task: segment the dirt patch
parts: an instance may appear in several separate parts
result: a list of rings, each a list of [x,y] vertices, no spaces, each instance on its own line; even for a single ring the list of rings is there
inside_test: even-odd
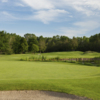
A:
[[[0,100],[91,100],[89,99],[84,97],[80,97],[68,94],[64,93],[53,92],[49,91],[0,91]]]

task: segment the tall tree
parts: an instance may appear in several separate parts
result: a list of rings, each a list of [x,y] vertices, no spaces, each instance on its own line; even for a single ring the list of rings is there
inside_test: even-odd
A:
[[[40,53],[45,51],[46,49],[46,45],[45,38],[42,37],[44,36],[41,36],[37,38],[39,45],[39,49]]]
[[[20,42],[20,46],[19,46],[21,54],[22,53],[24,53],[28,51],[28,44],[25,38],[21,37]]]
[[[39,48],[38,45],[34,44],[32,44],[31,51],[32,52],[35,54],[38,50],[39,52]]]
[[[8,42],[8,40],[7,33],[3,31],[0,31],[0,52],[2,53],[6,53],[7,52],[9,47]]]
[[[29,38],[28,43],[28,51],[31,52],[33,48],[33,46],[32,48],[33,44],[38,45],[38,42],[36,38],[32,37],[33,38]]]
[[[77,49],[78,45],[77,38],[73,37],[73,39],[71,41],[71,50],[75,50],[74,51]]]
[[[14,53],[18,54],[19,53],[25,53],[28,49],[28,45],[26,39],[20,36],[16,36],[15,41],[13,43],[13,49]]]
[[[20,45],[21,36],[17,36],[16,35],[15,40],[13,43],[13,47],[12,45],[13,51],[15,54],[21,53],[20,52],[20,47],[19,49]]]
[[[45,51],[46,49],[46,47],[45,40],[40,40],[39,43],[39,49],[40,53]]]
[[[35,34],[26,33],[24,36],[27,41],[30,39],[28,38],[35,38],[36,39],[37,38]]]

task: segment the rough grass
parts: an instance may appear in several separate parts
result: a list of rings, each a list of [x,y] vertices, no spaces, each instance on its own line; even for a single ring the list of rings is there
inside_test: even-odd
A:
[[[18,61],[20,58],[25,57],[30,57],[34,55],[32,54],[23,54],[19,55],[0,55],[0,90],[47,90],[54,91],[63,92],[80,96],[84,96],[90,98],[94,100],[100,100],[100,67],[92,66],[81,65],[72,63],[62,62],[38,62],[22,61]],[[89,52],[88,56],[83,54],[83,52],[76,52],[76,55],[75,52],[58,52],[56,53],[47,53],[42,55],[47,56],[51,57],[51,56],[55,57],[59,56],[65,58],[66,54],[72,57],[79,57],[84,55],[86,57],[92,57],[97,55],[98,54],[98,57],[100,54],[98,53],[92,53],[90,54]],[[35,54],[36,57],[40,55],[36,54]]]
[[[57,57],[64,58],[89,58],[100,57],[100,53],[96,52],[86,52],[76,51],[73,51],[69,52],[55,52],[47,53],[43,53],[29,54],[21,54],[11,55],[7,55],[3,56],[5,55],[0,55],[0,60],[12,60],[10,61],[14,60],[18,60],[22,58],[33,57],[33,56],[39,58],[39,56],[43,56],[42,55],[46,57],[47,58],[53,58]]]

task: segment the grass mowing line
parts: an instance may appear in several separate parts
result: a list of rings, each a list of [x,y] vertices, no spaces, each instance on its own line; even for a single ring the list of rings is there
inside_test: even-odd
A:
[[[13,80],[11,81],[16,80],[48,80],[48,79],[52,80],[56,80],[60,79],[61,80],[74,79],[86,79],[99,78],[100,76],[91,76],[93,77],[88,77],[76,78],[37,78],[39,79],[35,78],[29,78],[31,79],[27,78],[25,78],[19,79],[21,78],[11,79],[0,79],[1,80]]]

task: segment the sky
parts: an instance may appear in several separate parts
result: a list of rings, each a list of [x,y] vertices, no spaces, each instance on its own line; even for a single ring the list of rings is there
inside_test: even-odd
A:
[[[100,0],[0,0],[0,31],[4,30],[7,32],[11,33],[15,33],[21,36],[25,36],[23,35],[27,33],[32,33],[36,35],[37,36],[51,37],[57,35],[67,36],[71,38],[74,36],[77,37],[87,36],[88,37],[95,34],[100,33]]]

